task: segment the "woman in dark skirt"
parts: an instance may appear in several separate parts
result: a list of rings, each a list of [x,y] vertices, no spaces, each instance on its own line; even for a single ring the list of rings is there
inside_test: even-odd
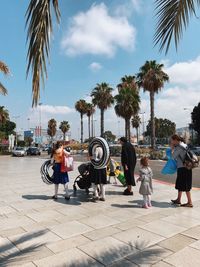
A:
[[[55,193],[53,197],[51,198],[56,199],[57,199],[58,190],[59,184],[63,184],[65,189],[66,194],[65,197],[66,200],[69,200],[70,198],[68,190],[68,184],[69,180],[68,173],[66,172],[62,172],[61,169],[61,165],[63,158],[63,156],[67,156],[70,154],[63,149],[63,143],[60,141],[58,141],[55,146],[55,147],[52,152],[51,159],[52,157],[53,168],[54,174],[53,172],[53,177],[54,177],[53,181],[55,185]]]
[[[190,190],[192,189],[192,170],[187,169],[184,165],[184,161],[186,156],[186,150],[187,146],[184,142],[183,138],[182,138],[176,134],[171,137],[171,144],[173,153],[172,154],[173,158],[176,160],[177,164],[177,177],[175,187],[178,191],[178,195],[176,199],[171,201],[173,204],[177,204],[182,206],[183,207],[193,207]],[[182,204],[181,203],[181,202],[182,192],[186,192],[187,202],[188,203]]]

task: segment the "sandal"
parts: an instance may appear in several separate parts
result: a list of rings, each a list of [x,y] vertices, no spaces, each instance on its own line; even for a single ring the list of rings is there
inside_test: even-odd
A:
[[[176,199],[177,200],[171,200],[172,204],[179,205],[181,205],[181,202]]]
[[[193,208],[193,204],[189,203],[184,203],[186,204],[181,204],[181,207],[188,207]]]
[[[52,200],[53,199],[57,200],[57,196],[53,195],[55,196],[52,196]]]

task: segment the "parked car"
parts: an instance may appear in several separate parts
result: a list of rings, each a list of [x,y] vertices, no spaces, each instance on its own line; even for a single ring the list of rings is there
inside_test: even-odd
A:
[[[29,147],[27,150],[27,155],[41,155],[40,149],[36,147]]]
[[[15,147],[12,152],[12,156],[23,156],[21,157],[25,156],[26,151],[25,150],[23,147]]]
[[[195,147],[191,148],[192,151],[198,156],[200,156],[200,147]]]

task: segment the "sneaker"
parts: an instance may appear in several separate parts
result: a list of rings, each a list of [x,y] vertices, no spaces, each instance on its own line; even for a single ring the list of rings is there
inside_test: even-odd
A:
[[[146,204],[149,206],[147,207],[152,207],[152,204],[150,203]]]
[[[70,200],[70,196],[65,196],[66,201],[67,200]]]
[[[53,195],[55,196],[52,196],[52,200],[53,199],[57,200],[57,196]]]
[[[98,200],[102,201],[105,201],[105,198],[102,197]]]
[[[149,208],[147,204],[146,204],[141,207],[147,209]]]
[[[93,202],[97,202],[98,199],[99,201],[99,197],[93,197],[91,201]]]

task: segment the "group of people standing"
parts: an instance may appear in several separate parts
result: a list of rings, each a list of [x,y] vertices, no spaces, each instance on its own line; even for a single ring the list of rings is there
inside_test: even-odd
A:
[[[121,162],[124,172],[127,187],[124,191],[123,194],[128,196],[133,195],[132,187],[136,185],[136,182],[141,182],[139,192],[143,197],[143,203],[142,207],[146,209],[152,207],[151,200],[151,194],[153,193],[153,189],[152,180],[153,174],[152,170],[149,165],[149,161],[147,157],[143,157],[140,161],[140,165],[139,176],[135,183],[135,178],[134,173],[137,160],[135,149],[133,145],[124,137],[120,137],[119,141],[122,147],[121,154]],[[178,190],[178,195],[175,200],[171,200],[173,205],[180,205],[184,207],[193,207],[191,196],[190,192],[192,187],[192,170],[188,170],[184,165],[184,162],[186,154],[186,145],[181,137],[175,134],[171,137],[171,141],[172,157],[176,161],[177,165],[177,176],[175,188]],[[58,188],[59,184],[63,184],[66,192],[65,197],[66,201],[70,199],[70,196],[68,190],[68,184],[69,180],[68,173],[61,171],[61,165],[63,156],[67,156],[70,154],[64,150],[63,143],[59,141],[53,150],[52,155],[52,159],[54,174],[55,193],[52,198],[57,199],[58,192]],[[93,191],[93,201],[95,202],[98,200],[105,201],[106,190],[105,186],[107,182],[107,176],[106,167],[98,168],[93,167],[91,171],[91,180]],[[93,155],[89,157],[98,160],[103,156],[103,151],[101,147],[98,147],[95,151]],[[187,199],[187,203],[181,204],[182,192],[186,192]]]

